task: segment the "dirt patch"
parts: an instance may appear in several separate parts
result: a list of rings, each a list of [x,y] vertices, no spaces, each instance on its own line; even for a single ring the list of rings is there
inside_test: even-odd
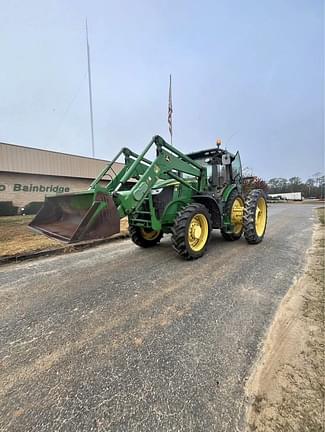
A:
[[[9,217],[0,217],[0,257],[10,256],[14,256],[27,253],[50,249],[55,249],[63,246],[63,244],[55,239],[51,239],[41,234],[36,233],[27,227],[28,223],[32,220],[33,216],[13,216]],[[126,235],[128,228],[128,223],[127,218],[121,219],[121,233]]]
[[[299,431],[319,432],[324,431],[324,378],[325,374],[324,341],[324,255],[325,234],[324,225],[325,214],[324,209],[318,209],[319,222],[315,227],[312,246],[308,253],[308,260],[305,273],[291,288],[282,302],[267,336],[261,358],[257,364],[256,368],[247,385],[246,390],[248,397],[251,402],[247,412],[246,432],[280,432]]]
[[[49,239],[45,236],[38,234],[27,228],[28,223],[32,220],[33,216],[12,216],[10,217],[0,217],[0,257],[4,256],[15,255],[27,252],[36,251],[44,249],[49,249],[58,247],[61,245],[58,241]]]

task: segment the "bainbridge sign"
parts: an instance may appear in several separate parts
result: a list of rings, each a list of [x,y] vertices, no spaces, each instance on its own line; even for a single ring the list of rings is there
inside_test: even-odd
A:
[[[59,185],[51,185],[45,186],[40,184],[38,185],[30,184],[28,185],[24,184],[16,183],[12,185],[10,185],[10,191],[13,192],[25,192],[56,193],[60,193],[69,192],[71,188],[63,186]],[[0,184],[0,192],[6,191],[8,189],[6,184]]]

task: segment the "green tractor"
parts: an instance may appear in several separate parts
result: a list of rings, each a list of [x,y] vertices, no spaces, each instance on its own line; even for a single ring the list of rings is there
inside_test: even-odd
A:
[[[222,235],[226,241],[239,240],[243,233],[248,243],[255,244],[261,242],[264,236],[267,222],[267,207],[266,198],[262,190],[253,190],[244,199],[241,163],[239,153],[233,154],[221,148],[219,142],[214,149],[204,150],[186,155],[167,143],[159,136],[154,136],[143,152],[139,155],[124,147],[92,183],[88,191],[47,196],[42,208],[32,221],[30,227],[51,237],[70,243],[108,237],[119,232],[121,218],[128,217],[130,237],[135,244],[145,248],[157,245],[165,233],[171,233],[172,246],[178,254],[186,259],[195,259],[203,256],[209,241],[212,229],[220,229]],[[122,170],[116,174],[113,168],[114,164],[124,154],[125,164]],[[154,145],[157,154],[154,161],[148,160],[145,156]]]

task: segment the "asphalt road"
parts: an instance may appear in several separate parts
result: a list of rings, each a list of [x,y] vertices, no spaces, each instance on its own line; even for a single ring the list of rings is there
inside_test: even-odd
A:
[[[158,246],[149,250],[140,249],[128,241],[117,241],[82,252],[0,267],[0,431],[7,431],[197,431],[234,431],[242,429],[245,406],[244,386],[267,328],[278,305],[294,279],[302,272],[306,250],[311,243],[312,221],[312,205],[271,205],[266,238],[259,246],[247,245],[244,239],[231,243],[225,242],[217,232],[213,235],[207,254],[198,261],[186,262],[175,255],[168,237]]]

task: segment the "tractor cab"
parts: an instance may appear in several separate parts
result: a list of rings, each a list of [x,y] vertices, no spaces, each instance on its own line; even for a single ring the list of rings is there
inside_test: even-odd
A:
[[[205,150],[189,154],[187,156],[199,163],[207,169],[207,177],[210,190],[222,191],[227,185],[235,183],[241,186],[242,178],[242,172],[240,156],[238,151],[235,155],[223,149],[218,146],[217,148]]]

